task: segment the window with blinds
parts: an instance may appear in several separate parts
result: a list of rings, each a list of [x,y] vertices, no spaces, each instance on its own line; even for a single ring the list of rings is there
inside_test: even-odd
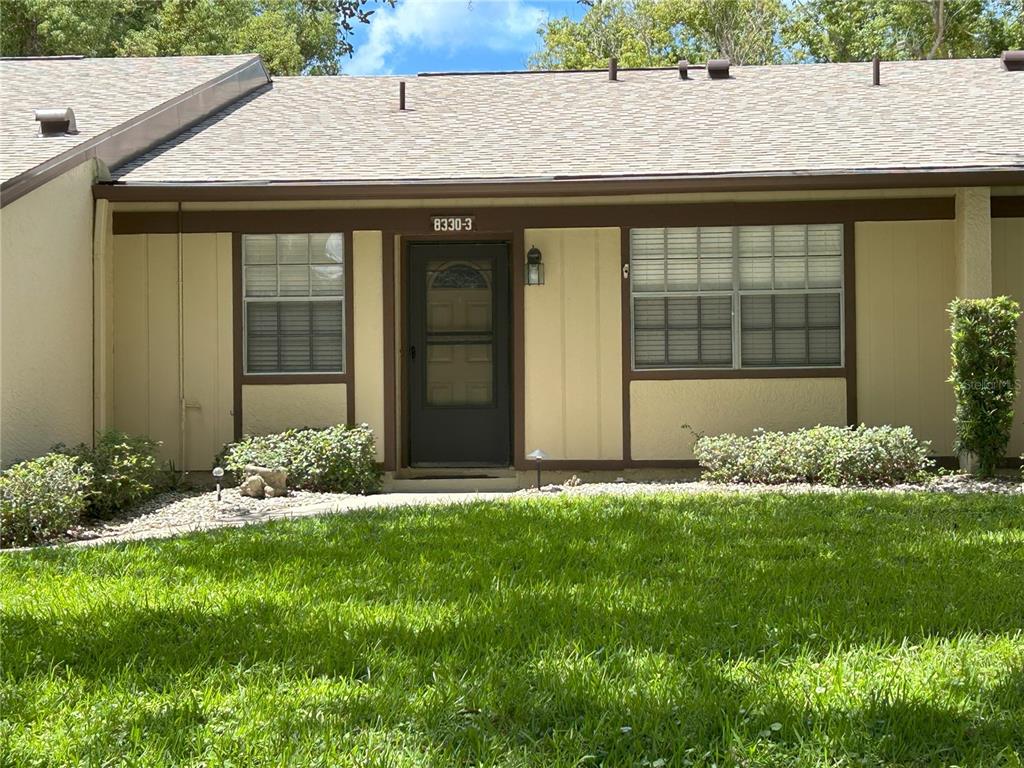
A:
[[[244,307],[243,321],[245,372],[249,374],[344,372],[345,348],[345,283],[344,238],[340,233],[327,234],[243,235],[242,240]]]
[[[654,228],[630,230],[630,282],[632,309],[633,364],[635,369],[679,368],[838,367],[843,364],[843,228],[842,224],[732,227]]]

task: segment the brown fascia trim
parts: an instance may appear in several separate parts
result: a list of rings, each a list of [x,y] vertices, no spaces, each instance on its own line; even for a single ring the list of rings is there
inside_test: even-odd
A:
[[[914,198],[696,203],[575,205],[560,207],[545,206],[469,207],[462,212],[476,216],[476,234],[515,232],[523,229],[579,227],[645,227],[832,223],[848,221],[950,220],[955,218],[955,199],[948,197]],[[429,216],[438,212],[428,208],[384,209],[243,210],[182,211],[180,221],[176,212],[113,212],[113,231],[114,235],[176,233],[180,224],[183,232],[294,232],[380,229],[407,235],[432,234]]]
[[[991,198],[991,218],[1024,218],[1024,196],[995,196]]]
[[[112,170],[178,134],[270,82],[270,78],[258,55],[231,70],[106,131],[31,169],[0,184],[0,208],[12,202],[83,162],[95,158]]]
[[[917,188],[939,187],[1024,185],[1024,168],[966,168],[958,170],[907,171],[898,169],[848,173],[798,173],[771,175],[720,175],[708,176],[567,178],[443,181],[250,183],[159,183],[103,183],[94,185],[94,198],[120,202],[234,202],[313,200],[420,199],[478,197],[564,196],[685,193],[694,192],[755,192]]]

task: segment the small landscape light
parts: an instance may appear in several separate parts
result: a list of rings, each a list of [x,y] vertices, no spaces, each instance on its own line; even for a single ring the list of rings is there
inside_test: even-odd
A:
[[[212,472],[213,477],[216,479],[217,499],[219,502],[221,499],[221,481],[225,473],[223,468],[218,466],[213,469]]]
[[[547,454],[541,449],[536,449],[525,457],[536,461],[537,480],[536,485],[538,489],[541,487],[541,471],[542,461],[549,458]]]
[[[544,269],[542,261],[542,253],[536,246],[532,246],[527,253],[526,280],[526,285],[544,285]]]

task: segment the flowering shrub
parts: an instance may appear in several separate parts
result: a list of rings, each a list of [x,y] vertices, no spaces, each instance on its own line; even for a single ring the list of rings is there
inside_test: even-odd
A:
[[[53,453],[17,464],[0,473],[0,546],[7,547],[35,544],[49,540],[62,534],[79,519],[86,506],[88,489],[92,476],[92,469],[79,458]]]
[[[711,481],[768,484],[779,484],[803,482],[830,485],[890,485],[920,479],[933,463],[928,457],[929,443],[917,440],[909,427],[867,427],[863,425],[855,428],[823,426],[789,432],[770,432],[759,430],[749,437],[730,434],[698,437],[693,451],[704,470],[703,477]]]
[[[226,447],[223,456],[223,466],[239,477],[247,464],[271,468],[282,467],[288,471],[288,486],[315,491],[365,494],[380,491],[381,476],[375,461],[375,444],[372,430],[366,424],[352,427],[338,425],[323,429],[293,429],[281,433],[263,436],[248,436]]]
[[[1018,302],[1004,296],[986,299],[955,299],[950,305],[952,344],[951,348],[952,366],[950,379],[956,398],[957,451],[977,456],[979,477],[991,477],[1005,455],[1013,423],[1017,383],[1015,373],[1017,327],[1021,312]]]

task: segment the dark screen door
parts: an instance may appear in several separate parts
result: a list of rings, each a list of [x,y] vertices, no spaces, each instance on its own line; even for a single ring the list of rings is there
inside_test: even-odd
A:
[[[408,397],[410,437],[410,463],[415,466],[508,466],[510,460],[509,305],[508,245],[504,243],[437,243],[411,243],[408,250]]]

